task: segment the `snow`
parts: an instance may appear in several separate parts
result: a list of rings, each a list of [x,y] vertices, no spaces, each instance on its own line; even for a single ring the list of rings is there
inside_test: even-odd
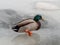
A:
[[[38,2],[36,3],[36,7],[37,9],[48,10],[60,10],[58,6],[50,4],[50,3]]]
[[[11,42],[13,41],[9,41],[12,39],[4,37],[2,38],[0,38],[0,45],[15,45]]]

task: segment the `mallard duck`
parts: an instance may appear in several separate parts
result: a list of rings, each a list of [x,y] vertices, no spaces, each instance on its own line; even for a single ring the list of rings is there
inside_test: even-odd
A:
[[[31,18],[23,20],[17,23],[16,26],[15,25],[12,29],[16,32],[26,32],[30,37],[32,34],[32,32],[30,32],[36,30],[40,29],[41,25],[40,21],[38,20],[44,20],[41,15],[37,15],[33,18],[35,19],[31,19]]]

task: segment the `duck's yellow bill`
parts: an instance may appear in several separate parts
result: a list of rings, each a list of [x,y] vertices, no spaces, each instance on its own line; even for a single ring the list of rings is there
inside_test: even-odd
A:
[[[44,21],[44,18],[42,18],[42,21]]]

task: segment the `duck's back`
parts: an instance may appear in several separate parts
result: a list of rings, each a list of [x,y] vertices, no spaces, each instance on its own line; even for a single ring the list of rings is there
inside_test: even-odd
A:
[[[32,19],[27,19],[20,21],[17,25],[19,26],[29,24],[27,23],[31,23],[36,22]]]

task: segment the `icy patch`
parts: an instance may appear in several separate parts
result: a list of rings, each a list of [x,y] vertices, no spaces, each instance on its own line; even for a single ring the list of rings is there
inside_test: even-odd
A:
[[[11,40],[11,38],[7,37],[4,37],[0,38],[0,45],[14,45],[14,44]]]
[[[27,34],[23,34],[16,36],[13,40],[13,41],[15,44],[16,45],[40,45],[40,36],[37,34],[33,33],[33,35],[31,37],[26,35]]]

